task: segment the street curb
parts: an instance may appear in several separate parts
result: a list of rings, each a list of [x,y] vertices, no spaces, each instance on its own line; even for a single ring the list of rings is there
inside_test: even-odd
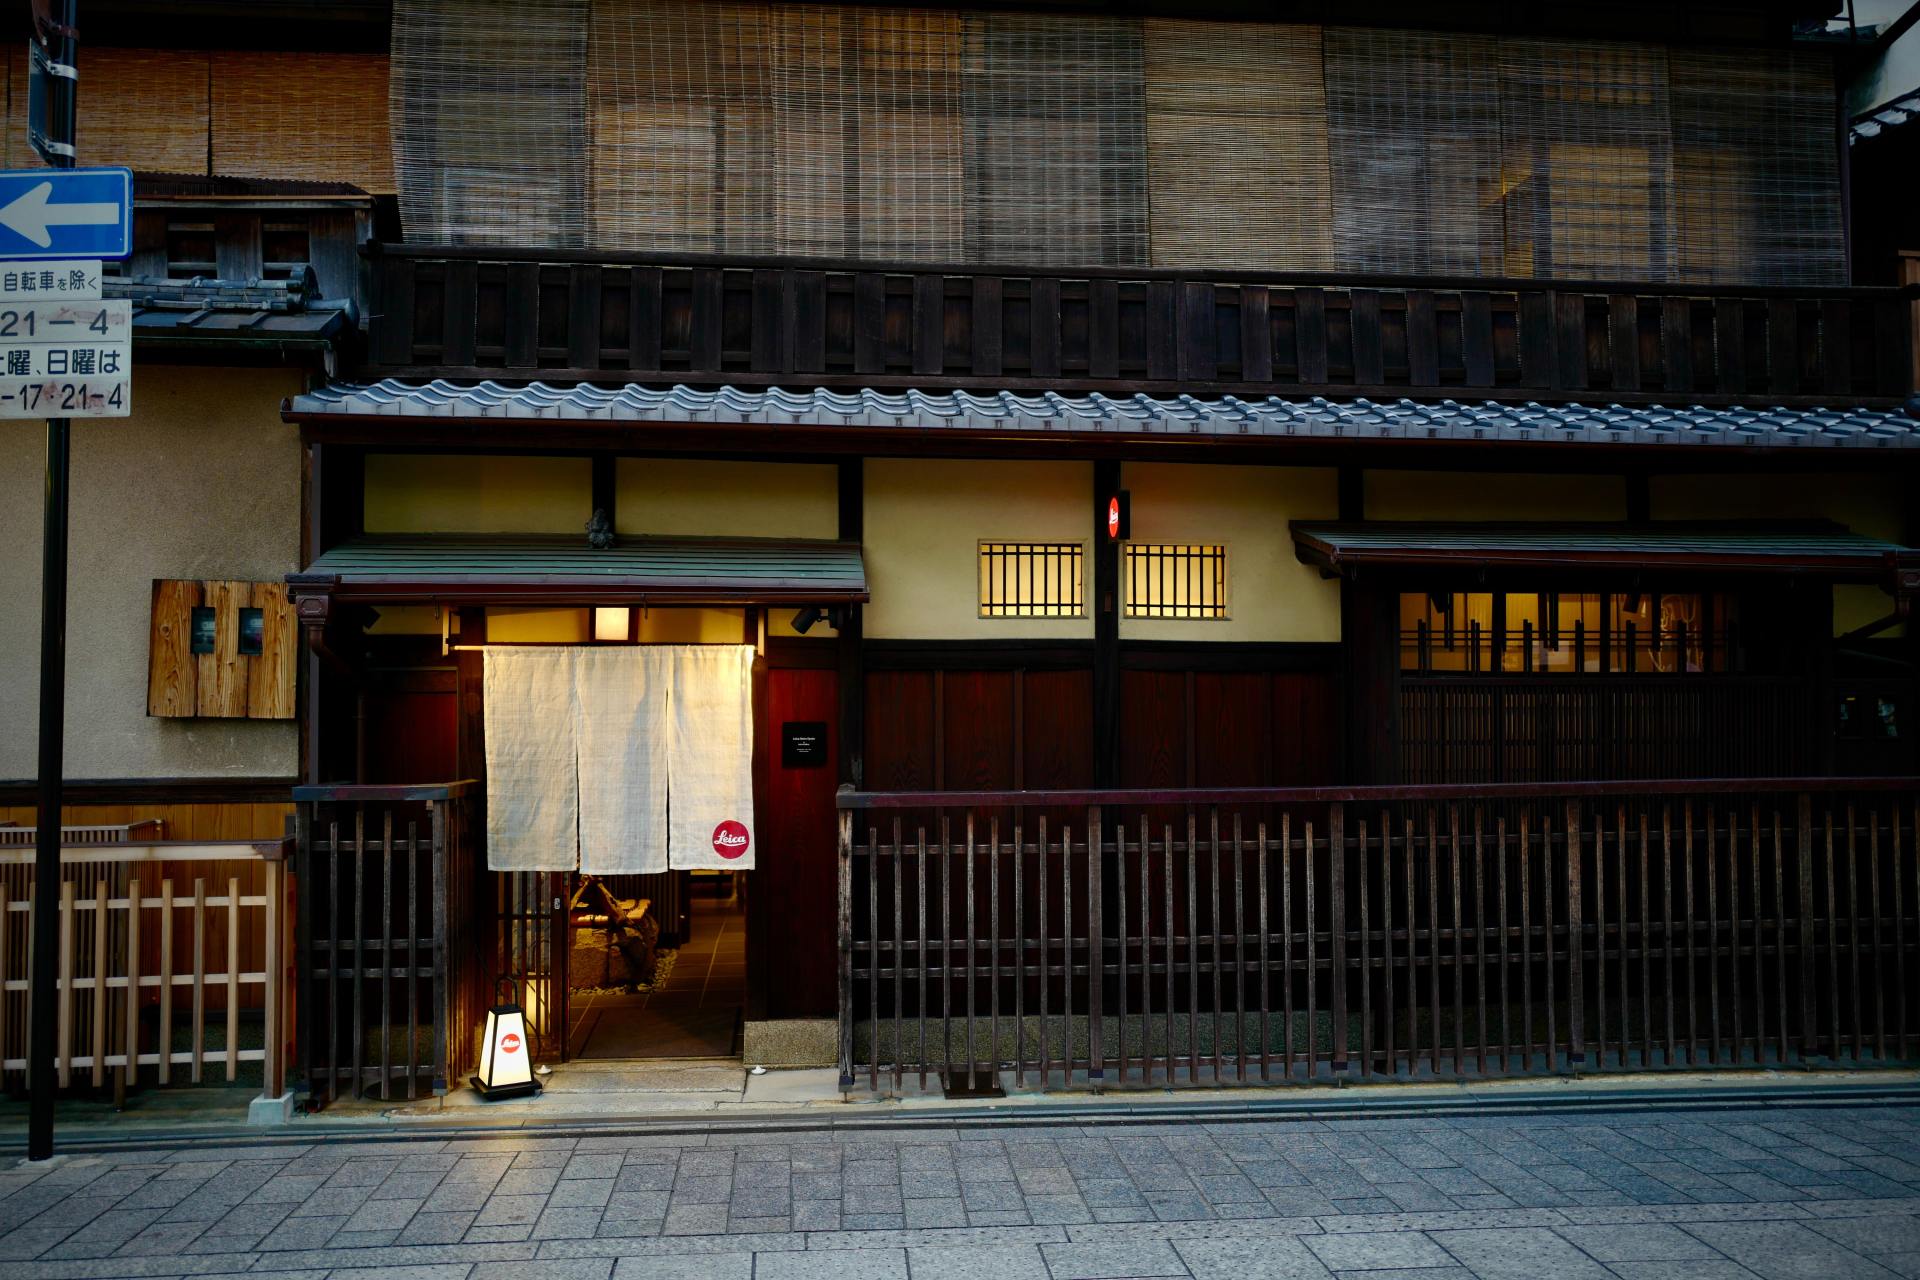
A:
[[[1366,1123],[1413,1119],[1510,1118],[1678,1111],[1757,1112],[1834,1109],[1873,1105],[1920,1105],[1920,1085],[1786,1085],[1757,1088],[1671,1088],[1582,1090],[1550,1095],[1541,1090],[1508,1096],[1472,1094],[1456,1098],[1423,1097],[1401,1101],[1370,1094],[1347,1101],[1324,1099],[1208,1103],[1165,1099],[978,1107],[827,1117],[815,1110],[625,1119],[596,1122],[570,1118],[491,1125],[428,1121],[376,1124],[297,1118],[283,1129],[267,1132],[240,1122],[145,1132],[120,1138],[92,1133],[56,1140],[62,1153],[165,1150],[217,1140],[251,1148],[439,1142],[455,1140],[707,1136],[719,1133],[803,1134],[946,1129],[961,1125],[977,1130],[1047,1127],[1140,1127],[1171,1123]],[[24,1141],[0,1139],[0,1155],[24,1154]]]

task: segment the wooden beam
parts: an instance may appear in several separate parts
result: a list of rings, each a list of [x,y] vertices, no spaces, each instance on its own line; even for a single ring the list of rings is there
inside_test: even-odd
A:
[[[853,604],[846,606],[837,639],[837,694],[839,721],[837,768],[840,782],[858,787],[864,784],[865,663],[862,606]],[[838,463],[838,540],[845,542],[861,543],[864,532],[864,462],[857,457]]]
[[[1093,678],[1093,774],[1095,787],[1118,786],[1120,774],[1119,729],[1121,691],[1119,641],[1120,544],[1107,536],[1104,519],[1108,498],[1121,489],[1121,465],[1116,459],[1095,462],[1088,517],[1093,525],[1093,593],[1094,617]]]

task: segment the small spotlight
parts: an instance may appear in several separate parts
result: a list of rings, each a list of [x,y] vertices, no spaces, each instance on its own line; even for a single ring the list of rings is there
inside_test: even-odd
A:
[[[791,624],[795,632],[804,635],[826,616],[820,608],[810,606],[799,611],[794,615]]]

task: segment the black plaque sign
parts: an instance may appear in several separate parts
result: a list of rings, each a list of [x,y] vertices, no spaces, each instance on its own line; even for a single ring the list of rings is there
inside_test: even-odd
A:
[[[828,764],[828,727],[826,722],[808,721],[804,722],[783,722],[782,727],[782,765],[786,768],[820,768]]]
[[[213,654],[216,650],[217,621],[215,608],[208,606],[194,606],[191,611],[190,650],[193,654]]]

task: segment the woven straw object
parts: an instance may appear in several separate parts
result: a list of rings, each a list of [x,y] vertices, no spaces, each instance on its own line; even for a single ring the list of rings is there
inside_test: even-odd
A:
[[[388,122],[388,58],[379,54],[222,52],[212,55],[211,159],[214,174],[348,182],[374,194],[395,192]]]

